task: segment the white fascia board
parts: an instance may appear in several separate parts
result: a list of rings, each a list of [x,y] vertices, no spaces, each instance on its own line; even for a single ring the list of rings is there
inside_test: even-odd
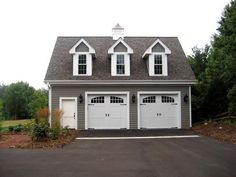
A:
[[[144,85],[182,85],[194,85],[198,82],[195,80],[46,80],[43,82],[51,84],[63,84],[70,85],[68,84],[91,85],[129,85],[139,85],[137,84]]]
[[[82,38],[83,39],[81,39],[70,49],[69,53],[71,54],[75,54],[77,52],[75,50],[77,46],[78,46],[82,43],[83,43],[89,48],[89,52],[87,53],[94,54],[95,54],[95,50],[87,41]]]
[[[143,59],[146,55],[148,55],[152,54],[152,49],[158,42],[165,50],[165,52],[163,53],[167,54],[171,54],[171,50],[159,39],[157,39],[144,53],[142,56]]]
[[[133,54],[133,49],[121,38],[119,38],[108,50],[108,54],[114,54],[114,48],[120,43],[122,43],[127,49],[127,53],[129,54]]]

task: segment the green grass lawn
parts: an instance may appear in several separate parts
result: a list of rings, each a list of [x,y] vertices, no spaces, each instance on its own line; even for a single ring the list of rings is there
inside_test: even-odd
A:
[[[19,124],[22,124],[23,125],[31,122],[35,120],[33,119],[24,119],[20,120],[6,120],[2,121],[2,128],[4,129],[9,127],[10,126],[15,126]]]

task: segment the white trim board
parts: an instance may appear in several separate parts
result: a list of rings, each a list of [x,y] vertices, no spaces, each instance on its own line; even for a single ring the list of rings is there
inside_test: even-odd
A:
[[[77,97],[60,97],[59,100],[59,108],[61,111],[62,107],[62,101],[65,100],[75,100],[76,107],[75,108],[75,119],[76,117],[75,122],[75,128],[77,131],[78,127],[78,104]]]
[[[164,85],[162,84],[171,85],[195,85],[197,81],[195,80],[44,80],[45,83],[56,84],[74,84],[97,85],[103,85],[105,84],[110,85],[114,84],[115,85],[135,85],[133,84],[142,85]]]
[[[127,129],[130,129],[130,98],[129,94],[130,95],[128,91],[123,92],[113,91],[108,91],[106,92],[102,91],[98,92],[100,91],[96,92],[85,92],[85,130],[89,129],[88,128],[88,112],[87,114],[88,108],[88,95],[108,95],[112,94],[121,95],[127,95]]]
[[[151,136],[135,137],[77,137],[76,140],[129,140],[144,139],[169,139],[184,138],[198,138],[201,136],[197,135],[182,135],[178,136]]]
[[[140,92],[137,92],[137,113],[138,117],[137,122],[137,128],[140,129],[140,95],[151,94],[158,94],[156,95],[163,94],[169,94],[178,95],[179,106],[178,111],[178,128],[180,129],[182,127],[181,122],[181,92],[179,91],[144,91]]]

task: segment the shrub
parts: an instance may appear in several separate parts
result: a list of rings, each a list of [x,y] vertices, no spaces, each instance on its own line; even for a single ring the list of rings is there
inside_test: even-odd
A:
[[[24,130],[24,126],[21,124],[16,125],[13,129],[13,131],[17,133],[23,131]]]
[[[44,140],[44,139],[48,138],[49,128],[49,127],[48,123],[42,122],[38,123],[36,123],[33,125],[32,132],[32,139],[38,141]]]
[[[27,123],[24,125],[24,130],[27,131],[32,131],[32,129],[35,123],[36,122],[32,121]]]
[[[49,137],[54,140],[59,138],[61,131],[61,129],[59,128],[51,128],[50,131]]]
[[[9,132],[13,132],[14,130],[14,126],[9,126],[8,129]]]
[[[229,101],[229,104],[228,108],[229,112],[234,113],[236,113],[236,83],[229,91],[227,97]]]
[[[49,109],[47,108],[42,108],[44,109],[39,109],[37,112],[36,123],[44,122],[48,122],[49,113]]]
[[[61,128],[61,124],[60,123],[63,111],[62,113],[62,110],[58,109],[55,109],[53,112],[52,116],[53,120],[53,122],[52,127],[55,128]]]
[[[70,135],[70,132],[68,126],[67,126],[63,128],[62,131],[62,135],[66,136]]]

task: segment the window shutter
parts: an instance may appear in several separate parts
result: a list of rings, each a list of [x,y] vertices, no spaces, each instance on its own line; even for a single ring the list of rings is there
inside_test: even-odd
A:
[[[116,71],[116,55],[114,54],[112,55],[111,56],[111,75],[114,76],[117,74]]]
[[[125,54],[125,74],[126,76],[130,76],[130,55],[129,54]]]
[[[149,56],[149,74],[150,76],[154,76],[154,55],[152,54],[150,55]]]
[[[78,54],[74,54],[73,57],[73,74],[74,76],[78,75]]]
[[[86,56],[87,62],[86,60],[87,64],[87,68],[86,75],[87,75],[91,76],[92,74],[92,55],[91,54],[87,54]]]

